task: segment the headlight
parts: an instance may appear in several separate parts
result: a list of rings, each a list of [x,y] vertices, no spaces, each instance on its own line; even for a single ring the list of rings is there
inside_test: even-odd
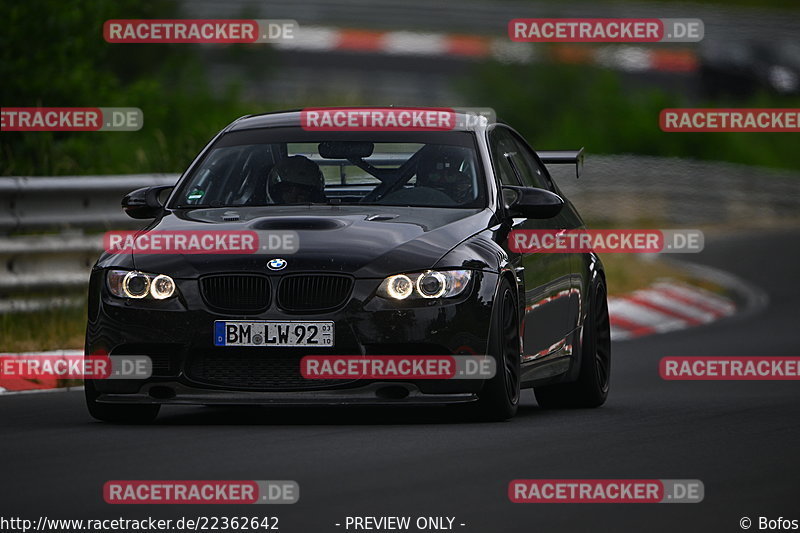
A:
[[[434,271],[424,273],[417,278],[416,287],[418,294],[425,298],[437,298],[442,296],[445,292],[447,288],[447,278],[443,273]]]
[[[404,300],[410,297],[429,299],[454,297],[462,293],[467,287],[471,277],[471,270],[451,270],[447,271],[427,271],[418,273],[400,274],[388,277],[379,285],[378,296],[392,300]]]
[[[134,271],[130,271],[124,276],[122,283],[122,289],[125,296],[138,299],[146,297],[149,292],[151,281],[150,277],[143,273]]]
[[[414,289],[414,283],[409,277],[401,274],[401,275],[392,276],[385,281],[387,295],[391,298],[401,300],[406,298],[412,294]]]
[[[106,280],[109,291],[115,296],[122,298],[144,299],[149,297],[158,300],[166,299],[174,295],[176,288],[174,280],[169,276],[162,274],[152,274],[136,271],[108,270]]]
[[[159,300],[168,298],[174,294],[175,288],[175,283],[171,277],[161,274],[154,278],[151,284],[150,293],[154,298]]]

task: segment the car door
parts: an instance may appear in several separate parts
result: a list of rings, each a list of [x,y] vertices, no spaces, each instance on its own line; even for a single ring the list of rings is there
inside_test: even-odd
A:
[[[519,172],[523,185],[545,189],[563,196],[561,192],[553,181],[546,167],[536,153],[521,136],[512,130],[512,134],[517,142],[522,161],[520,165],[514,165]],[[580,300],[581,275],[583,262],[580,253],[562,253],[561,256],[564,275],[568,276],[571,280],[568,298],[567,332],[572,332],[578,325],[581,305]],[[565,203],[564,207],[557,216],[549,220],[552,226],[559,229],[568,229],[573,230],[583,228],[583,223],[569,200],[564,197]],[[564,293],[560,292],[562,298],[567,298]],[[567,270],[567,260],[570,264]],[[541,223],[543,221],[532,221]]]
[[[519,259],[524,281],[524,296],[525,310],[522,322],[523,350],[523,362],[533,361],[563,349],[566,338],[572,329],[570,313],[570,295],[572,267],[570,254],[550,253],[523,254]],[[549,177],[524,142],[509,128],[498,124],[489,134],[490,149],[501,183],[505,185],[518,185],[548,189]],[[566,219],[561,215],[548,219],[513,218],[511,230],[531,230],[538,229],[559,230],[565,228]]]

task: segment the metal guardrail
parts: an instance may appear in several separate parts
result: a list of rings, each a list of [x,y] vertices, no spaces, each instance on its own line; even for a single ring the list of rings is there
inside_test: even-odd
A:
[[[0,177],[0,313],[33,310],[78,303],[83,299],[74,295],[85,290],[89,271],[102,250],[102,231],[142,227],[147,222],[128,218],[119,206],[124,194],[139,187],[175,184],[178,174],[142,175],[41,178],[37,177]],[[733,164],[690,161],[679,159],[633,156],[594,156],[588,155],[582,177],[576,181],[573,168],[553,165],[550,169],[559,185],[587,220],[597,223],[630,226],[655,221],[666,226],[738,223],[764,219],[797,223],[800,213],[800,172],[776,171]]]
[[[0,177],[0,234],[48,230],[62,230],[77,229],[81,230],[138,227],[141,223],[127,217],[119,207],[122,196],[133,189],[150,186],[173,184],[178,180],[179,174],[143,174],[120,176],[48,177]]]
[[[124,194],[137,188],[175,183],[179,174],[145,174],[121,176],[50,177],[0,177],[0,313],[38,310],[59,306],[80,304],[82,298],[73,295],[78,291],[83,292],[88,282],[88,272],[102,250],[102,231],[112,229],[125,229],[142,227],[142,222],[129,218],[120,207],[120,200]]]

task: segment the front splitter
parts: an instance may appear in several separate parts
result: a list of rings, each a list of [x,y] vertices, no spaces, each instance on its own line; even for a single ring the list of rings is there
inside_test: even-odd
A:
[[[374,382],[362,387],[343,389],[307,391],[236,391],[190,387],[182,383],[174,382],[159,382],[144,385],[139,392],[130,394],[108,393],[101,393],[96,401],[103,403],[126,404],[201,405],[405,405],[459,404],[476,401],[478,396],[474,393],[424,394],[414,384],[390,382]]]

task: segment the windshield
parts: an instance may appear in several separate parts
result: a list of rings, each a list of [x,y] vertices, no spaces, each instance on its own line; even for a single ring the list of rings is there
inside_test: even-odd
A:
[[[369,137],[327,132],[284,131],[280,141],[275,131],[286,127],[225,134],[208,152],[200,163],[182,183],[171,203],[174,208],[259,206],[298,204],[358,204],[460,208],[484,207],[484,184],[474,145],[474,137],[467,132],[403,133],[370,133]]]

